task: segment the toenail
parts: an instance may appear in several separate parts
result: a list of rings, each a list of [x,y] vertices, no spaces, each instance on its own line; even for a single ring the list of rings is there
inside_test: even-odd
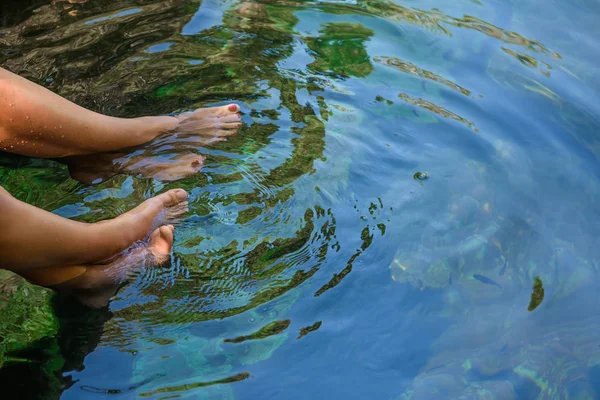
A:
[[[235,112],[235,110],[236,112],[238,108],[237,105],[233,104],[228,107],[229,111]]]
[[[180,189],[176,191],[176,196],[178,200],[182,201],[186,199],[187,198],[187,194],[184,190]]]

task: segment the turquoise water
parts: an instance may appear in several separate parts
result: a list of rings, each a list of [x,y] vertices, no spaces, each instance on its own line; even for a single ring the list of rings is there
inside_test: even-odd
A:
[[[95,398],[278,399],[429,399],[452,398],[586,399],[600,397],[599,274],[599,81],[599,3],[592,1],[361,1],[283,2],[90,0],[81,4],[29,0],[2,3],[0,64],[90,109],[118,116],[165,114],[234,101],[241,105],[245,126],[237,137],[211,148],[158,147],[145,151],[163,158],[187,150],[207,156],[203,171],[174,183],[124,174],[92,187],[76,182],[61,163],[1,156],[0,183],[17,197],[61,215],[89,222],[109,218],[170,187],[183,187],[190,192],[190,210],[177,230],[171,267],[145,272],[113,298],[108,310],[86,311],[59,300],[55,310],[62,326],[56,339],[37,343],[26,377],[3,367],[13,383],[44,398],[80,399]]]

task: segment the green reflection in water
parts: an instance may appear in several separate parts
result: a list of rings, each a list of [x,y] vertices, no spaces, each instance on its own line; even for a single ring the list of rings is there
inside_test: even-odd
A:
[[[161,380],[135,389],[140,396],[183,393],[247,379],[249,375],[239,369],[269,358],[286,339],[291,320],[285,316],[312,278],[317,282],[315,298],[339,287],[389,226],[377,220],[355,225],[338,239],[335,207],[324,206],[322,199],[332,198],[349,188],[350,170],[360,155],[335,143],[338,137],[371,122],[360,109],[335,96],[350,94],[359,85],[384,69],[393,82],[417,79],[408,91],[402,85],[374,98],[381,107],[365,104],[384,119],[397,114],[421,122],[454,120],[474,130],[476,123],[445,103],[447,92],[477,101],[475,88],[461,85],[451,72],[463,60],[431,49],[431,59],[417,60],[370,52],[378,33],[373,21],[416,27],[448,40],[458,32],[472,33],[475,48],[486,38],[502,51],[482,63],[490,66],[490,74],[506,87],[525,88],[560,104],[559,96],[542,83],[503,67],[508,58],[548,76],[561,56],[538,41],[471,16],[454,17],[437,9],[427,11],[386,1],[361,1],[354,3],[264,1],[222,6],[220,23],[196,34],[180,34],[201,5],[200,1],[169,1],[97,0],[81,5],[35,4],[35,13],[10,12],[1,30],[0,45],[11,50],[0,55],[1,64],[85,106],[115,115],[165,114],[232,99],[245,102],[248,124],[239,135],[213,149],[192,149],[208,156],[204,173],[167,185],[138,177],[118,176],[91,189],[68,179],[66,168],[49,161],[16,160],[0,168],[0,183],[18,198],[69,217],[90,222],[113,217],[166,187],[182,186],[195,194],[188,222],[179,228],[173,268],[180,272],[169,285],[163,283],[170,271],[158,271],[134,291],[143,301],[116,305],[113,318],[105,324],[101,346],[139,352],[131,382],[143,382],[159,368],[172,368],[185,376],[204,376],[208,378],[179,384]],[[533,266],[525,257],[528,247],[542,246],[534,228],[524,219],[505,217],[491,221],[488,199],[472,194],[450,199],[449,211],[454,221],[470,221],[441,236],[425,229],[416,240],[419,251],[399,251],[389,269],[394,281],[421,289],[444,290],[445,313],[473,310],[461,323],[478,328],[481,334],[515,322],[500,310],[486,308],[495,299],[531,289],[531,277],[539,275],[557,298],[566,298],[583,286],[591,273],[569,244],[543,249],[548,258]],[[480,342],[482,357],[471,361],[472,337],[463,337],[464,325],[446,331],[436,345],[436,352],[412,383],[413,398],[430,395],[432,388],[455,394],[510,398],[514,393],[509,381],[470,382],[469,371],[477,370],[487,377],[506,370],[533,381],[546,394],[576,375],[552,369],[544,358],[544,347],[560,352],[550,338],[531,344],[523,328],[506,333],[503,344],[512,343],[502,353],[496,343]],[[594,341],[589,332],[550,325],[545,330],[570,333],[569,355],[562,365],[567,372],[574,363],[597,363],[597,352],[581,355]],[[324,15],[352,15],[352,22],[324,21],[308,34],[297,30],[304,11]],[[190,328],[195,322],[222,321],[237,337],[230,339],[204,337]],[[494,277],[503,290],[485,291],[470,277],[491,267],[504,273]],[[582,112],[563,105],[559,117],[573,125],[590,120]],[[318,191],[308,180],[326,166],[341,182],[320,182]],[[17,339],[25,348],[54,333],[53,327],[43,326],[30,337]],[[323,268],[332,253],[346,254],[336,267]],[[300,329],[300,338],[321,328],[321,321]],[[576,260],[573,275],[560,275],[567,260]],[[148,146],[148,154],[169,154],[177,150]],[[210,216],[227,213],[234,215],[230,226]],[[166,328],[159,334],[137,330],[136,325]],[[457,251],[452,258],[438,248],[453,245]],[[594,149],[599,139],[590,136],[581,140]],[[238,319],[243,312],[256,320],[250,323]],[[162,51],[148,52],[167,41],[170,45]],[[383,203],[370,209],[370,216],[383,209]],[[360,243],[355,248],[347,244],[351,237]],[[233,397],[231,388],[218,392]],[[61,369],[59,361],[47,371]],[[550,273],[541,264],[555,266]],[[473,175],[481,169],[471,164]],[[479,179],[492,179],[482,172]]]
[[[248,335],[242,336],[237,337],[233,339],[224,339],[224,343],[240,343],[249,340],[254,340],[266,338],[266,337],[278,334],[286,330],[289,326],[291,322],[290,320],[285,320],[283,321],[276,321],[269,324],[265,326],[258,331]]]

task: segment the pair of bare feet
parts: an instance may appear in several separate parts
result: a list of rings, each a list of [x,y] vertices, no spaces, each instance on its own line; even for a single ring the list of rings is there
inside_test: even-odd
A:
[[[4,227],[0,234],[0,265],[21,275],[32,282],[72,294],[89,307],[103,307],[120,286],[143,268],[159,266],[168,261],[173,242],[174,226],[187,210],[186,192],[181,189],[174,189],[146,201],[134,209],[112,220],[93,224],[85,224],[65,219],[18,201],[0,187],[0,222]],[[148,143],[119,152],[69,156],[63,159],[74,178],[89,184],[96,183],[119,173],[128,173],[172,181],[197,172],[202,168],[204,157],[189,150],[219,142],[236,133],[241,124],[238,105],[232,104],[225,106],[200,109],[177,117],[177,123],[174,128],[155,137]],[[166,147],[171,155],[175,149],[181,153],[168,160],[159,162],[156,153]]]
[[[145,268],[161,267],[168,262],[173,243],[174,225],[187,210],[186,193],[181,189],[175,189],[149,199],[136,208],[118,217],[140,227],[138,235],[144,232],[147,221],[153,221],[144,238],[135,241],[125,250],[103,261],[95,260],[90,260],[91,264],[76,267],[85,267],[85,272],[67,281],[48,286],[57,290],[71,294],[84,304],[90,307],[95,308],[106,306],[109,300],[121,285],[134,277]],[[108,226],[115,220],[104,223]],[[106,226],[108,232],[112,227]]]

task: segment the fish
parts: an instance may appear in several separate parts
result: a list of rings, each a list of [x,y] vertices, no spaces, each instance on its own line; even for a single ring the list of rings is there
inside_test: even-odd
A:
[[[485,276],[477,274],[474,274],[473,277],[481,282],[489,285],[496,286],[501,288],[502,286],[496,282],[489,278]]]

